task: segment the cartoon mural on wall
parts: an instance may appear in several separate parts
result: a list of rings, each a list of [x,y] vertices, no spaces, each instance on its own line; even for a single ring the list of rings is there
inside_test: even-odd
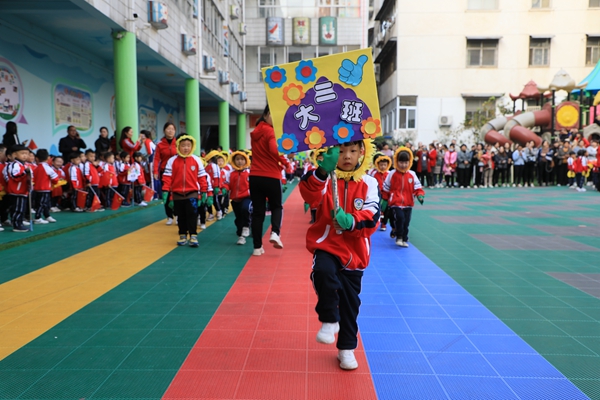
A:
[[[151,132],[153,138],[157,137],[156,136],[157,130],[157,116],[155,111],[150,109],[146,107],[140,107],[139,112],[139,124],[140,130],[147,130]]]
[[[21,119],[23,107],[23,85],[16,69],[9,61],[3,58],[0,58],[0,119],[4,122],[12,121],[17,122],[22,122]]]
[[[62,82],[54,84],[53,93],[53,111],[54,125],[53,133],[64,132],[69,125],[73,125],[84,135],[90,131],[93,127],[92,108],[92,94],[81,86],[77,87],[72,84]]]
[[[369,49],[359,50],[285,64],[262,69],[266,91],[279,151],[286,154],[336,145],[366,138],[374,138],[381,135],[381,128],[378,99],[372,57]]]

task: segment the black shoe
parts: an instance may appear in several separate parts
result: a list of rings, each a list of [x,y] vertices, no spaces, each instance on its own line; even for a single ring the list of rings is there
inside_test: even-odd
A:
[[[390,234],[390,238],[395,238],[396,236],[395,232],[393,231],[391,231]]]
[[[29,232],[29,229],[26,227],[22,225],[21,226],[13,227],[13,232]]]

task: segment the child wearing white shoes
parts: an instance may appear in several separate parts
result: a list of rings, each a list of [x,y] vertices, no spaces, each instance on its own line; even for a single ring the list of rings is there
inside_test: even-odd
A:
[[[322,326],[316,336],[317,343],[332,344],[336,341],[335,334],[339,332],[337,340],[338,358],[341,369],[352,370],[358,367],[354,354],[357,343],[358,326],[357,319],[361,302],[359,297],[363,272],[369,263],[370,255],[370,237],[377,229],[380,216],[378,187],[376,179],[366,174],[372,162],[374,150],[370,140],[361,140],[330,148],[324,155],[318,168],[304,175],[299,185],[301,194],[305,202],[309,204],[319,203],[315,222],[307,231],[306,246],[309,251],[314,254],[311,278],[318,297],[316,311]],[[332,171],[336,171],[339,206],[334,205],[332,183],[329,177]]]
[[[251,208],[252,204],[250,196],[249,183],[249,172],[250,160],[247,154],[242,151],[237,151],[232,153],[230,158],[233,169],[229,177],[229,183],[231,204],[235,215],[236,235],[238,236],[237,245],[243,245],[246,243],[246,238],[250,233]]]
[[[36,212],[36,218],[33,223],[40,224],[46,224],[50,222],[57,222],[54,218],[50,216],[51,199],[52,185],[58,183],[60,177],[52,167],[48,163],[49,155],[47,149],[39,149],[36,154],[38,165],[33,174],[34,192],[35,203],[37,207]]]

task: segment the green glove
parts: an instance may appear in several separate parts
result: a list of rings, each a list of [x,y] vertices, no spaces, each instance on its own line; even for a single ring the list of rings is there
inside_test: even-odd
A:
[[[207,193],[201,193],[201,199],[200,204],[202,205],[206,204],[207,200]]]
[[[339,152],[340,150],[338,146],[334,146],[329,148],[326,153],[323,153],[323,160],[319,162],[319,166],[328,174],[336,169],[339,157]]]
[[[221,191],[222,196],[226,196],[228,192],[226,188],[223,188]]]
[[[380,206],[381,212],[385,212],[388,206],[388,201],[382,199],[381,202]]]
[[[219,188],[215,188],[214,190],[214,194],[216,195],[220,195],[221,193],[221,189]]]
[[[284,185],[282,188],[282,192],[285,193],[287,189],[287,185]]]
[[[339,225],[345,230],[349,230],[351,229],[353,225],[354,219],[351,214],[344,212],[340,207],[336,213],[335,218]]]
[[[162,197],[163,203],[167,204],[166,203],[168,202],[168,198],[169,194],[168,192],[162,192]]]
[[[304,203],[304,211],[305,213],[310,209],[310,205],[308,203]]]
[[[213,206],[214,202],[214,198],[215,197],[212,196],[208,197],[206,202],[207,206],[207,207],[211,208]]]
[[[417,199],[422,206],[424,202],[424,197],[423,195],[419,195],[418,197],[417,195]]]

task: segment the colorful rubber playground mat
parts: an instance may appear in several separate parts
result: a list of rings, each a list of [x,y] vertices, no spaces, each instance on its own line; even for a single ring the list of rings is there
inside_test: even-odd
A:
[[[353,372],[338,369],[335,347],[316,344],[314,337],[319,325],[314,310],[315,296],[308,278],[312,258],[304,248],[304,234],[309,222],[297,190],[288,191],[282,235],[285,248],[278,251],[265,242],[265,256],[250,257],[251,243],[237,247],[232,215],[211,225],[199,235],[200,248],[176,248],[176,228],[165,226],[161,207],[153,207],[0,252],[0,399],[520,399],[600,399],[600,196],[596,192],[579,193],[563,188],[536,188],[532,189],[428,190],[425,205],[414,208],[409,249],[398,248],[384,231],[373,236],[372,261],[364,276],[360,325],[359,368]]]

